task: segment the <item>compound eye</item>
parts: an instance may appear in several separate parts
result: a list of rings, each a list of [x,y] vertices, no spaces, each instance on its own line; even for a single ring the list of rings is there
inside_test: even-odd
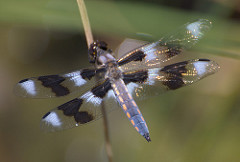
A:
[[[97,42],[93,42],[90,46],[88,50],[88,55],[90,64],[91,63],[95,63],[97,54]]]
[[[95,63],[96,61],[98,49],[101,49],[105,51],[107,50],[107,43],[106,43],[103,41],[97,41],[99,40],[95,41],[90,45],[88,52],[89,62],[91,63]]]
[[[104,50],[107,50],[107,43],[103,41],[99,41],[98,43],[98,47]]]

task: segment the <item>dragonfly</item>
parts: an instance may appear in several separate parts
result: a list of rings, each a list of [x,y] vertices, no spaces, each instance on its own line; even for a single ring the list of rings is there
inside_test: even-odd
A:
[[[41,120],[41,127],[46,131],[56,131],[76,127],[97,120],[103,116],[101,106],[103,102],[107,105],[113,99],[114,103],[120,105],[130,122],[140,135],[142,135],[148,142],[151,141],[148,128],[146,123],[135,100],[146,98],[148,96],[153,96],[170,90],[174,90],[194,83],[218,71],[219,65],[215,62],[208,59],[196,59],[174,63],[169,65],[163,65],[173,58],[194,45],[203,37],[205,33],[209,31],[212,25],[211,21],[204,19],[200,19],[192,23],[188,23],[181,27],[174,33],[161,38],[157,41],[151,43],[129,38],[125,39],[115,51],[112,51],[104,41],[94,41],[88,50],[89,62],[92,66],[67,73],[55,75],[49,75],[29,78],[21,80],[15,87],[15,92],[18,96],[33,98],[43,98],[62,97],[77,93],[79,96],[51,110],[44,115]],[[110,112],[114,106],[111,106],[105,111]]]

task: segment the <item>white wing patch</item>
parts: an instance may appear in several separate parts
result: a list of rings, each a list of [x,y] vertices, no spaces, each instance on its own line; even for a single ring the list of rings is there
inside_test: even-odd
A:
[[[186,27],[189,32],[196,38],[201,38],[206,31],[209,30],[210,26],[211,28],[211,22],[207,20],[203,19],[200,20],[187,25],[187,27]]]
[[[69,80],[72,80],[75,84],[77,86],[81,86],[87,83],[87,81],[83,79],[80,73],[80,71],[77,71],[63,75],[66,77],[70,77],[71,79]]]
[[[37,94],[35,85],[34,81],[30,80],[26,80],[28,81],[25,81],[21,83],[20,84],[21,87],[29,94],[33,96],[35,96]]]
[[[154,47],[159,43],[157,42],[155,43],[153,43],[143,48],[142,49],[142,50],[146,55],[147,53],[146,60],[147,61],[155,60],[157,58],[156,54],[155,56],[156,48],[152,48]]]
[[[96,106],[100,105],[102,101],[103,100],[99,97],[97,97],[90,91],[89,91],[82,96],[81,97],[81,98],[86,100],[86,101],[91,103],[95,105]]]
[[[159,77],[159,72],[160,68],[154,68],[152,69],[148,69],[148,78],[146,83],[149,85],[154,85],[155,84],[155,80]]]
[[[49,114],[43,119],[41,120],[47,123],[48,125],[52,125],[54,127],[59,127],[63,124],[62,123],[59,118],[57,114],[54,112],[50,112],[50,114]]]
[[[194,62],[193,64],[195,68],[196,69],[199,76],[201,76],[205,74],[206,72],[207,64],[208,66],[209,62],[199,61],[198,62]]]
[[[135,88],[139,87],[139,85],[135,83],[132,82],[127,85],[128,91],[131,95],[133,95],[135,91]]]
[[[196,37],[198,37],[200,33],[199,28],[199,22],[195,22],[190,24],[187,26],[187,29]]]
[[[116,97],[112,89],[110,90],[109,90],[107,94],[107,98],[114,98],[115,100]]]

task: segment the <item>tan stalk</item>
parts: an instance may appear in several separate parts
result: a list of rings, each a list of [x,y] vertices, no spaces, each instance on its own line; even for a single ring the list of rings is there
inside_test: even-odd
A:
[[[87,10],[85,5],[84,0],[77,0],[78,5],[80,13],[82,20],[83,25],[86,38],[88,47],[89,48],[91,43],[94,41],[91,29],[90,23],[88,17]],[[103,117],[104,132],[105,136],[105,143],[106,151],[108,159],[109,162],[112,162],[113,157],[111,144],[110,141],[109,131],[108,127],[107,116],[104,101],[103,101],[101,105],[101,106]]]

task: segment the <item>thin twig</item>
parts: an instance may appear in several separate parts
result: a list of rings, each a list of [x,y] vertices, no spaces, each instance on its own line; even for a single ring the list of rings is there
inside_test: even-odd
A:
[[[88,47],[89,49],[90,45],[93,41],[94,40],[93,37],[91,29],[90,24],[88,17],[87,12],[85,5],[84,0],[77,0],[78,5],[80,12],[80,13],[82,20],[84,29],[87,42]],[[109,162],[112,162],[113,157],[111,144],[110,141],[109,131],[108,127],[108,123],[106,111],[104,100],[101,105],[101,109],[103,116],[104,133],[105,135],[105,143],[106,151],[108,159]]]
[[[103,116],[104,132],[105,136],[105,147],[108,158],[108,161],[111,162],[113,161],[113,157],[111,144],[110,140],[108,123],[106,111],[105,104],[104,100],[101,105],[102,112]]]
[[[78,5],[80,13],[81,16],[84,29],[87,42],[87,43],[89,49],[90,45],[93,41],[94,40],[93,37],[90,24],[88,17],[88,16],[86,8],[84,1],[85,0],[77,0]]]

